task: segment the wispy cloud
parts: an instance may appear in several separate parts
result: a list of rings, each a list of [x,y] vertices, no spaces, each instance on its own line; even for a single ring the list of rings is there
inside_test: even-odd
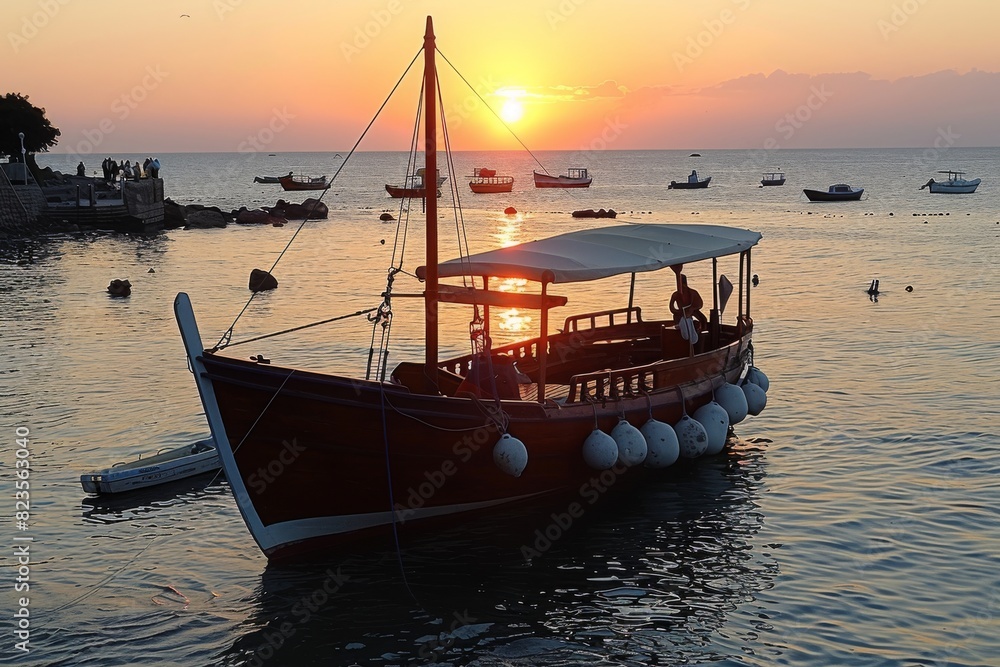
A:
[[[993,120],[1000,115],[1000,73],[975,70],[964,73],[949,70],[894,80],[877,79],[864,72],[797,74],[778,70],[768,74],[751,74],[699,89],[686,89],[667,85],[647,86],[627,91],[618,104],[631,123],[652,135],[654,145],[752,148],[789,126],[796,130],[785,147],[834,147],[853,146],[884,147],[925,145],[938,128],[950,126],[960,130],[963,145],[1000,146],[1000,127]]]
[[[627,88],[612,80],[608,80],[596,85],[565,85],[529,87],[518,87],[523,93],[523,97],[538,102],[565,102],[588,101],[607,98],[623,98],[630,92]],[[497,94],[503,94],[499,90]]]

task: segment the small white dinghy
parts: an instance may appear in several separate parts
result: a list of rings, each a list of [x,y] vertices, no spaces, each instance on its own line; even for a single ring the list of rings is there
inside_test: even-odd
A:
[[[135,461],[117,463],[111,467],[95,472],[81,475],[80,479],[84,490],[89,493],[100,494],[118,493],[148,487],[220,469],[221,465],[214,441],[210,438],[174,449],[158,451],[155,455],[145,457],[141,456]]]

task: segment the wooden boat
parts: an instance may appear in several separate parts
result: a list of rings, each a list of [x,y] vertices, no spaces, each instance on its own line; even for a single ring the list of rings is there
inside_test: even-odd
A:
[[[510,176],[498,176],[495,170],[484,168],[476,168],[469,182],[470,188],[474,193],[498,193],[511,192],[513,187],[514,179]]]
[[[289,191],[318,190],[323,190],[329,187],[326,176],[314,177],[290,174],[285,176],[279,177],[279,182],[284,190]]]
[[[763,174],[761,181],[761,185],[765,187],[770,186],[780,186],[784,185],[786,181],[785,174],[781,172],[768,172]]]
[[[160,451],[153,455],[139,458],[134,461],[117,463],[111,467],[99,471],[81,475],[80,481],[85,492],[99,494],[108,494],[119,493],[161,484],[220,469],[220,461],[214,442],[208,439],[166,451]]]
[[[239,510],[256,542],[269,558],[283,558],[363,538],[383,539],[433,527],[443,521],[470,520],[514,502],[545,509],[562,494],[576,495],[598,475],[620,479],[618,487],[646,482],[679,457],[722,450],[728,426],[746,416],[751,395],[757,410],[766,384],[752,362],[750,302],[751,251],[762,235],[749,230],[713,225],[623,225],[583,230],[442,262],[438,260],[438,201],[426,199],[425,264],[414,271],[423,286],[412,293],[393,291],[393,281],[408,277],[393,267],[371,327],[380,332],[391,324],[391,299],[413,297],[424,305],[424,359],[401,360],[389,371],[387,344],[371,346],[366,373],[353,377],[263,363],[224,354],[229,339],[205,350],[188,294],[177,294],[175,314],[205,411]],[[723,258],[734,266],[739,288],[738,311],[722,322],[727,295],[713,288],[709,324],[696,331],[691,319],[648,320],[633,302],[637,273],[711,260],[714,277]],[[558,333],[549,331],[553,310],[567,305],[567,298],[550,293],[550,286],[631,275],[631,286],[611,308],[568,315]],[[434,174],[437,164],[436,91],[435,38],[429,16],[424,41],[425,171]],[[457,305],[471,306],[471,353],[439,359],[438,309]],[[490,342],[491,310],[515,307],[540,311],[536,336],[494,348]],[[505,278],[518,278],[538,286],[528,294],[489,289]],[[658,306],[679,278],[667,271],[664,285],[646,296]],[[258,472],[281,460],[282,472],[263,483]],[[734,385],[745,373],[750,382],[741,388]]]
[[[690,189],[707,188],[711,180],[711,176],[704,179],[699,179],[696,171],[694,169],[686,181],[671,181],[667,189]]]
[[[276,176],[254,176],[254,183],[271,184],[279,184],[282,177]],[[289,176],[293,175],[290,172]]]
[[[937,172],[948,175],[948,180],[941,182],[937,182],[932,178],[919,189],[929,188],[930,193],[966,194],[975,192],[978,186],[982,182],[979,178],[968,180],[964,179],[965,172],[946,170]]]
[[[424,180],[425,172],[425,168],[421,168],[414,174],[406,177],[404,186],[395,186],[387,184],[385,186],[387,193],[393,198],[424,198],[426,191]],[[437,170],[437,197],[441,197],[441,192],[440,187],[445,181],[447,177],[441,176]]]
[[[533,173],[535,188],[585,188],[590,186],[593,178],[589,177],[587,169],[583,168],[569,168],[566,175],[553,176],[535,171]]]
[[[864,188],[854,188],[846,184],[836,184],[829,186],[828,190],[824,191],[805,189],[803,191],[809,200],[813,202],[848,201],[860,200],[864,192]]]

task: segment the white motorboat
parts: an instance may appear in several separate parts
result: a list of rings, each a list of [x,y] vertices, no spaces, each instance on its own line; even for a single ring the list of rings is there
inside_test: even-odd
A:
[[[83,474],[80,479],[84,490],[89,493],[100,494],[118,493],[143,488],[218,470],[221,466],[214,441],[210,438],[170,450],[160,450],[155,454],[145,457],[141,456],[134,461],[117,463],[110,467],[96,472]]]
[[[919,189],[929,188],[930,193],[949,193],[953,194],[974,193],[981,181],[979,178],[968,180],[964,179],[965,172],[946,170],[937,172],[941,174],[947,174],[948,178],[946,181],[938,182],[932,178]]]

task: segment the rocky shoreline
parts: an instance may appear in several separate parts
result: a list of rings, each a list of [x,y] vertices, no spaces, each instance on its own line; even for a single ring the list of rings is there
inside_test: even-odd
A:
[[[195,204],[182,205],[168,198],[164,202],[164,229],[185,228],[189,229],[222,228],[231,223],[242,224],[268,224],[274,226],[282,226],[291,220],[312,220],[327,219],[329,212],[327,205],[318,199],[308,198],[301,203],[289,202],[279,198],[274,206],[251,209],[244,207],[224,212],[220,207]]]

